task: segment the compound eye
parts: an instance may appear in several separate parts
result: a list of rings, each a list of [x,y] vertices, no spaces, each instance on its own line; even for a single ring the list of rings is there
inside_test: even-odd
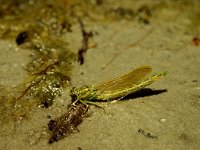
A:
[[[71,97],[72,102],[75,102],[73,101],[77,100],[77,96],[75,91],[75,87],[74,87],[70,90],[69,94]]]
[[[71,96],[71,101],[73,102],[77,100],[77,95],[73,94],[69,95]]]

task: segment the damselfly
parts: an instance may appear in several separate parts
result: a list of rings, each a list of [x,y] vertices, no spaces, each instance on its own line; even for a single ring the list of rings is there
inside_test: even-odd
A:
[[[130,72],[126,74],[113,79],[96,85],[92,85],[84,86],[79,88],[73,87],[69,93],[72,98],[72,102],[77,103],[75,102],[79,101],[86,104],[90,104],[97,105],[93,102],[102,101],[107,101],[121,99],[126,96],[144,88],[145,87],[151,84],[157,80],[161,77],[166,75],[166,72],[162,72],[158,73],[148,76],[148,75],[152,70],[151,66],[141,66]]]

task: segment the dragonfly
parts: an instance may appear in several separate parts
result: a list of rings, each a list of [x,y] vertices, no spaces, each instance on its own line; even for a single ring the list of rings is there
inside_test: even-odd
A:
[[[156,81],[160,78],[166,75],[167,73],[166,71],[162,72],[154,73],[156,74],[148,75],[150,74],[152,70],[151,66],[147,65],[146,66],[142,66],[135,69],[128,73],[108,81],[103,82],[96,85],[88,85],[80,87],[74,87],[70,90],[69,94],[71,97],[74,104],[79,101],[84,104],[89,104],[97,106],[96,102],[105,101],[119,100],[123,98],[128,95],[138,91],[142,89]]]

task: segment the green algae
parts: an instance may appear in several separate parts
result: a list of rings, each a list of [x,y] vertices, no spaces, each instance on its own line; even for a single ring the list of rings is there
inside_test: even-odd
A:
[[[36,2],[30,3],[30,1],[22,1],[3,1],[0,8],[1,15],[2,21],[0,27],[2,29],[0,32],[0,38],[4,40],[15,40],[17,45],[18,45],[23,49],[27,49],[32,52],[31,57],[32,61],[27,64],[26,70],[29,76],[25,81],[29,80],[29,82],[24,82],[24,89],[21,94],[17,99],[18,100],[30,95],[39,100],[38,104],[47,107],[53,104],[55,97],[60,95],[63,88],[70,80],[71,63],[76,61],[76,57],[75,53],[68,49],[68,42],[64,40],[63,35],[67,34],[67,32],[72,32],[70,28],[71,26],[71,19],[64,9],[61,9],[61,4],[56,4],[52,1],[44,2]]]

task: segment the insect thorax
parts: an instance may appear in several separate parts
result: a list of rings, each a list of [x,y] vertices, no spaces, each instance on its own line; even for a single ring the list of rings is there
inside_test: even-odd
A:
[[[91,86],[84,86],[80,88],[73,87],[70,92],[71,93],[69,93],[72,99],[72,103],[73,102],[77,100],[88,101],[92,101],[97,99],[97,95],[96,90],[93,90],[95,89]]]

